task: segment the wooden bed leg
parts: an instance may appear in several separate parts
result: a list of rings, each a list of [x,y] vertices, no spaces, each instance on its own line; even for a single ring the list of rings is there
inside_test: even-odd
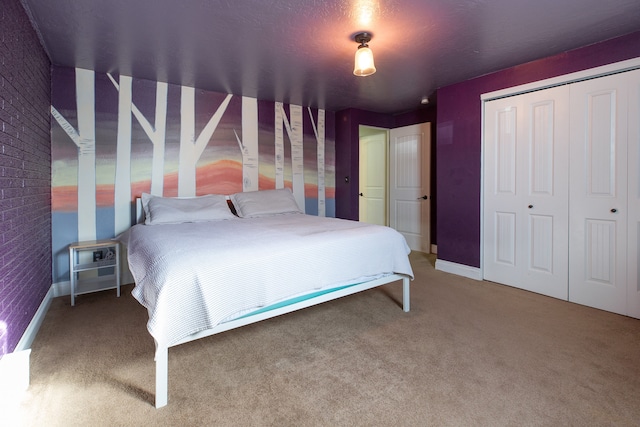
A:
[[[168,397],[168,347],[163,348],[159,347],[156,352],[156,380],[155,403],[155,407],[159,408],[167,405]]]
[[[402,279],[403,283],[403,308],[404,312],[409,312],[410,310],[410,282],[409,278],[405,277]]]

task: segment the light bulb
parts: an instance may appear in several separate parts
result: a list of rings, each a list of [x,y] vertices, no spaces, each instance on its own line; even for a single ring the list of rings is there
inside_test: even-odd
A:
[[[366,76],[374,74],[376,70],[374,63],[373,54],[370,48],[364,46],[360,46],[356,52],[355,56],[355,60],[354,75],[359,76]]]

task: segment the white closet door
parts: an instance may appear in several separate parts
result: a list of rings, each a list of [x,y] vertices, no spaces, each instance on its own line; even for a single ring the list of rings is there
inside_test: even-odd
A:
[[[485,279],[509,285],[558,298],[567,299],[568,291],[568,161],[569,145],[568,104],[569,94],[567,85],[496,100],[485,103],[484,190],[483,268]]]
[[[628,139],[628,236],[627,263],[627,315],[640,319],[640,276],[639,272],[640,264],[640,147],[640,70],[629,72],[629,97],[628,124],[629,128]]]
[[[571,84],[571,123],[570,208],[569,301],[626,315],[627,282],[627,83],[628,74],[624,73]]]

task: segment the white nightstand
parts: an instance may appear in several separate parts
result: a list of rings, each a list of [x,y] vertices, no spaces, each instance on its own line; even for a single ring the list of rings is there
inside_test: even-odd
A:
[[[120,297],[120,267],[119,263],[120,253],[120,247],[119,242],[112,240],[95,240],[91,241],[76,242],[69,245],[70,269],[71,299],[71,305],[75,306],[75,296],[91,292],[110,289],[117,289],[117,296]],[[80,280],[78,276],[80,272],[87,271],[94,270],[98,271],[98,276]],[[103,269],[109,269],[114,270],[112,274],[99,275],[99,271]],[[115,282],[112,286],[104,286],[104,282]]]

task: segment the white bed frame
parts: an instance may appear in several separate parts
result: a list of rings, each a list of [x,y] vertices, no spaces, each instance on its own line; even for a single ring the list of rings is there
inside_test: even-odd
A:
[[[156,342],[156,354],[155,358],[156,370],[155,407],[159,408],[167,405],[168,401],[168,348],[172,347],[257,322],[295,311],[329,301],[377,287],[382,285],[401,280],[403,285],[403,312],[410,312],[410,278],[404,275],[393,274],[380,278],[346,287],[341,287],[336,290],[325,293],[284,306],[233,320],[220,324],[213,328],[195,333],[169,346],[161,346]],[[143,217],[140,199],[137,200],[135,223],[139,223]]]
[[[407,313],[410,309],[410,292],[409,277],[402,275],[394,274],[355,285],[298,302],[290,305],[223,323],[211,329],[198,332],[187,337],[172,345],[174,346],[192,341],[257,322],[302,309],[380,286],[394,281],[403,280],[403,310]],[[155,407],[159,408],[167,405],[168,399],[168,347],[156,347],[156,376]]]

